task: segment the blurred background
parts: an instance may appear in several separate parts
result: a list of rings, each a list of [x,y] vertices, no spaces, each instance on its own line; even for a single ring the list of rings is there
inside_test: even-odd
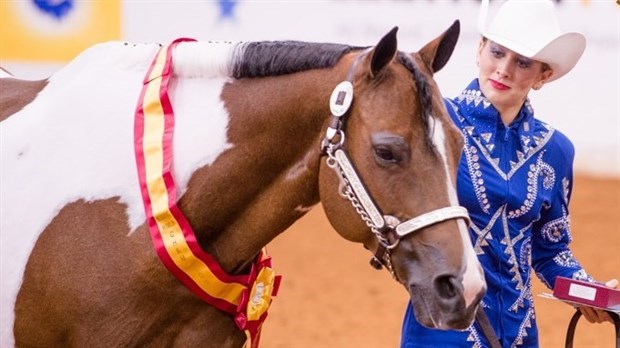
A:
[[[477,20],[479,1],[471,0],[189,0],[176,1],[108,0],[87,1],[68,0],[0,0],[0,66],[20,78],[37,79],[48,77],[92,44],[112,40],[166,43],[178,37],[220,41],[293,40],[331,42],[371,46],[393,27],[398,26],[399,50],[414,52],[445,30],[457,19],[461,21],[461,35],[453,56],[436,78],[444,96],[455,96],[477,75],[475,56],[478,43]],[[613,0],[564,0],[556,1],[562,30],[583,32],[588,44],[582,59],[570,74],[530,94],[537,116],[569,136],[576,146],[576,177],[571,208],[575,254],[591,273],[602,280],[620,276],[620,80],[620,6]],[[407,299],[405,291],[384,272],[375,272],[366,264],[370,255],[360,247],[341,240],[327,222],[319,206],[272,243],[270,249],[276,268],[285,276],[280,296],[276,299],[263,335],[262,347],[394,347],[398,345],[401,319]],[[564,332],[572,311],[568,306],[543,299],[537,308],[542,347],[563,347]],[[576,346],[599,347],[613,346],[611,325],[579,325]],[[491,15],[497,9],[501,1],[491,1]],[[544,291],[537,283],[536,292]]]
[[[475,54],[479,37],[476,26],[479,1],[469,0],[303,0],[272,1],[258,0],[188,0],[178,1],[108,0],[90,1],[68,0],[1,0],[0,5],[0,64],[17,76],[34,79],[48,76],[87,47],[98,42],[110,40],[166,43],[178,37],[191,37],[201,40],[251,41],[287,39],[344,43],[367,46],[373,45],[394,26],[399,26],[399,48],[404,51],[417,51],[424,44],[444,31],[456,19],[461,20],[461,35],[454,54],[446,67],[436,75],[445,96],[456,96],[476,74]],[[580,31],[587,37],[588,46],[580,62],[570,74],[530,95],[538,116],[565,133],[573,140],[577,148],[576,167],[579,171],[600,175],[620,176],[620,77],[620,19],[620,6],[612,0],[563,0],[557,2],[563,30]],[[501,1],[491,1],[491,14]]]

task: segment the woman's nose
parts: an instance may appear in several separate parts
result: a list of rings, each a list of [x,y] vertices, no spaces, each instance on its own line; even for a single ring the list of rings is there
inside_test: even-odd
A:
[[[496,72],[500,77],[504,78],[508,78],[511,76],[512,72],[512,68],[510,62],[506,61],[503,61],[498,63],[496,68]]]

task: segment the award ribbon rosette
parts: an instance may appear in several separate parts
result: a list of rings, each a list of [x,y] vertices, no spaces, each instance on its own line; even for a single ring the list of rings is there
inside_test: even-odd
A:
[[[217,308],[232,315],[237,326],[246,333],[250,347],[254,348],[258,346],[262,324],[267,316],[267,310],[278,290],[281,277],[275,274],[271,266],[271,258],[267,256],[264,250],[259,253],[253,263],[249,275],[229,275],[223,270],[215,259],[201,248],[189,223],[177,205],[176,187],[172,173],[173,153],[172,149],[175,119],[168,91],[168,86],[172,73],[172,50],[179,42],[196,40],[180,38],[165,46],[160,48],[144,80],[142,90],[135,115],[134,134],[134,145],[139,181],[149,229],[155,249],[160,259],[167,269],[200,299]]]

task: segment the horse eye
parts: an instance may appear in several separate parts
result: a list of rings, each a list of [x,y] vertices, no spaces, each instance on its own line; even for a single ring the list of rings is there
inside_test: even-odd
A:
[[[378,146],[380,147],[375,147],[374,150],[376,157],[385,162],[397,163],[400,161],[399,160],[390,148],[384,147]]]
[[[402,136],[396,135],[392,133],[384,132],[377,132],[372,135],[372,151],[376,164],[387,169],[395,169],[397,165],[399,167],[407,164],[410,157],[410,149],[409,145]]]

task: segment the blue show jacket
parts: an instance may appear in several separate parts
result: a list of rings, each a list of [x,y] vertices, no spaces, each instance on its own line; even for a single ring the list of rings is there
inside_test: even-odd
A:
[[[503,347],[538,347],[538,339],[531,285],[531,267],[543,283],[552,289],[556,276],[585,280],[591,280],[569,249],[571,238],[568,206],[572,188],[574,147],[567,137],[547,124],[534,118],[534,111],[527,100],[510,126],[504,126],[499,113],[483,95],[476,79],[457,98],[445,100],[448,111],[456,125],[461,129],[465,142],[458,173],[457,188],[460,204],[467,208],[471,218],[470,235],[474,248],[483,267],[488,288],[482,304]],[[410,303],[404,318],[401,347],[489,347],[488,343],[476,323],[464,331],[443,331],[424,328],[415,319]]]

